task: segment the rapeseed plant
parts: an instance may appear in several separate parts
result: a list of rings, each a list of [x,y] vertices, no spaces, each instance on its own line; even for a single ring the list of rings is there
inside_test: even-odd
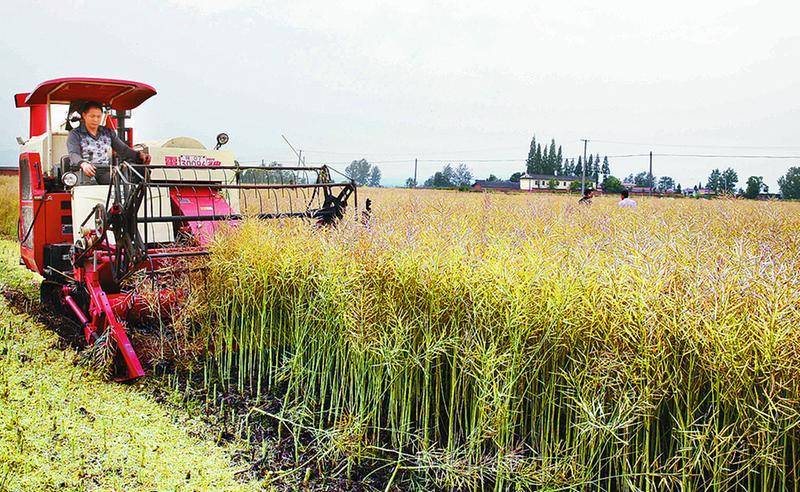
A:
[[[546,195],[499,195],[425,191],[367,190],[375,205],[369,228],[350,218],[334,229],[319,229],[306,222],[251,220],[215,239],[203,296],[202,333],[209,349],[208,382],[257,395],[280,386],[286,408],[306,408],[315,427],[335,431],[334,451],[356,461],[370,454],[396,457],[398,469],[418,471],[440,486],[464,488],[600,488],[634,490],[687,489],[797,489],[800,359],[800,212],[799,203],[641,199],[637,210],[619,210],[612,199],[599,198],[590,207],[576,206],[574,197]]]

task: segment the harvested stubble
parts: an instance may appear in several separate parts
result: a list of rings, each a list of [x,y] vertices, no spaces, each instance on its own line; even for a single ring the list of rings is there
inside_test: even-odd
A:
[[[369,229],[353,221],[332,230],[318,230],[300,222],[251,222],[217,240],[210,263],[205,324],[217,374],[239,390],[260,393],[285,384],[285,412],[308,416],[303,424],[329,429],[340,452],[355,459],[389,449],[400,467],[421,471],[445,487],[513,487],[642,489],[798,489],[800,356],[800,203],[642,199],[637,210],[617,209],[610,198],[598,199],[589,207],[575,205],[575,197],[486,195],[443,192],[371,191],[376,211]]]

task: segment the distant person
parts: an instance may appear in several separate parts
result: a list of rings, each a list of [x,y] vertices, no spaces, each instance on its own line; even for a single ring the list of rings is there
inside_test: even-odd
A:
[[[579,200],[579,204],[590,205],[592,202],[593,194],[593,190],[588,189],[584,191],[583,197]]]
[[[367,198],[365,204],[365,208],[361,214],[361,222],[364,227],[369,228],[371,224],[372,213],[371,208],[371,199]]]
[[[629,197],[629,191],[626,189],[621,192],[621,200],[616,204],[620,207],[631,208],[636,208],[638,203]]]

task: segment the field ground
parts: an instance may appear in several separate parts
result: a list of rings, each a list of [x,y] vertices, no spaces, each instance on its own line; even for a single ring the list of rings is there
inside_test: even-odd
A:
[[[213,442],[214,432],[203,423],[157,403],[141,389],[102,381],[76,363],[77,353],[70,347],[65,347],[56,335],[26,313],[38,310],[38,288],[34,276],[18,267],[18,246],[10,241],[0,241],[0,290],[21,293],[29,300],[22,311],[13,308],[5,297],[0,297],[0,393],[0,490],[19,491],[48,490],[259,490],[258,484],[237,482],[237,467],[232,460],[235,447],[220,447]]]

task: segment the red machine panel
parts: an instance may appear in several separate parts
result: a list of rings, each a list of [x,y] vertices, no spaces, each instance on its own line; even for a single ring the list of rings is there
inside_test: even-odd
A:
[[[20,220],[19,233],[21,254],[23,261],[28,268],[42,275],[44,267],[44,247],[49,244],[72,243],[71,197],[69,192],[47,193],[41,167],[40,156],[36,153],[25,153],[20,156],[19,192],[20,200]]]

